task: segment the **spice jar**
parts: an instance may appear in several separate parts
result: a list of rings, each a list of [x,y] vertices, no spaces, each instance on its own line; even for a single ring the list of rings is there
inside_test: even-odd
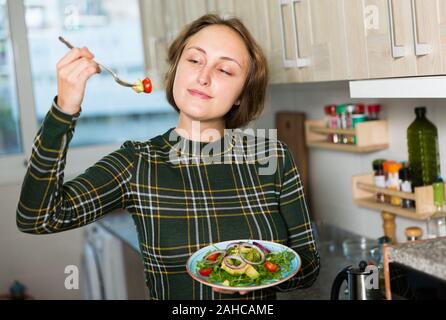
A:
[[[383,159],[377,159],[373,161],[374,179],[375,186],[379,188],[386,188],[386,179],[383,167],[383,163],[386,161]],[[385,197],[383,193],[378,192],[376,195],[376,200],[381,203],[385,203]]]
[[[370,104],[372,105],[368,105],[368,120],[379,120],[379,113],[381,109],[381,106],[378,104]]]
[[[411,193],[413,192],[412,185],[410,178],[410,171],[409,167],[405,166],[399,170],[399,177],[401,184],[401,191]],[[404,199],[403,197],[401,204],[403,208],[413,208],[415,207],[415,203],[413,200],[409,199]]]
[[[338,128],[345,129],[347,129],[347,118],[346,105],[344,104],[340,104],[336,106],[336,111],[338,118],[338,120],[337,125],[338,123]],[[339,143],[346,144],[347,142],[347,136],[342,134],[340,134],[339,137]]]
[[[395,163],[390,163],[388,167],[388,189],[394,190],[396,191],[400,191],[399,171],[402,167],[401,163],[393,162]],[[401,198],[397,196],[391,196],[390,201],[391,204],[397,206],[401,206]]]
[[[385,177],[385,184],[386,188],[388,188],[389,178],[389,169],[388,169],[390,164],[395,163],[396,163],[395,161],[387,160],[388,161],[384,161],[383,165],[383,169]],[[385,201],[385,203],[389,203],[390,205],[390,199],[391,199],[389,195],[384,195]]]
[[[336,105],[331,104],[333,105],[328,105],[324,107],[326,118],[326,124],[327,128],[329,128],[334,129],[338,127],[338,120],[336,110]],[[332,143],[338,143],[339,139],[338,134],[329,134],[328,137],[328,141]]]

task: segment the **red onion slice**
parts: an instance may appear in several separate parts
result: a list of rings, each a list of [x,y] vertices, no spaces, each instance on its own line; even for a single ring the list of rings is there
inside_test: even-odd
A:
[[[242,246],[240,247],[245,247],[256,250],[259,253],[260,257],[260,261],[256,262],[252,261],[249,260],[244,257],[242,252],[240,252],[240,255],[243,261],[244,261],[247,263],[254,265],[259,265],[264,263],[265,259],[265,255],[261,248],[258,247],[254,245],[248,243],[244,243],[240,245]]]
[[[229,268],[235,270],[241,269],[245,267],[246,266],[246,262],[239,256],[233,255],[228,255],[230,256],[226,256],[223,261],[224,261],[225,265]],[[241,264],[237,266],[234,265],[229,262],[229,259],[237,260],[237,261],[241,262]]]
[[[261,249],[266,253],[271,253],[271,251],[259,243],[257,242],[253,242],[253,244]]]

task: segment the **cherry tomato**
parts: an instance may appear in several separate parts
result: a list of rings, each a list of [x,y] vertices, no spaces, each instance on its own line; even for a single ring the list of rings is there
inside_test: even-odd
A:
[[[268,271],[273,273],[278,271],[278,265],[275,264],[269,261],[266,261],[264,264],[264,266]]]
[[[213,261],[217,261],[215,260],[219,257],[220,253],[221,252],[217,252],[213,254],[212,254],[207,257],[207,260]]]
[[[205,269],[200,269],[199,271],[200,275],[205,276],[205,277],[209,276],[213,269],[211,268],[203,268]]]
[[[144,92],[147,93],[151,93],[152,91],[152,83],[150,79],[149,78],[145,78],[142,82],[144,86]]]

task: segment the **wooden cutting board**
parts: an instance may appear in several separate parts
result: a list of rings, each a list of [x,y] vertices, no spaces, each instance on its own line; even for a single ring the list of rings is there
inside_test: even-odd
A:
[[[306,114],[301,112],[286,111],[276,112],[276,118],[277,138],[287,144],[293,156],[300,174],[306,196],[308,196],[309,185],[308,176],[308,150],[305,141],[305,124]]]

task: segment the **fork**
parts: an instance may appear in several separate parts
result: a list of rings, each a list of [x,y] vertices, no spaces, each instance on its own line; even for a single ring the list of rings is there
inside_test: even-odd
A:
[[[116,82],[121,85],[127,87],[132,87],[135,85],[133,84],[132,84],[119,78],[116,74],[116,73],[111,70],[111,69],[96,61],[95,61],[98,65],[101,68],[109,72],[113,77]],[[61,36],[59,36],[58,39],[63,43],[70,49],[72,49],[75,47],[74,46]]]

